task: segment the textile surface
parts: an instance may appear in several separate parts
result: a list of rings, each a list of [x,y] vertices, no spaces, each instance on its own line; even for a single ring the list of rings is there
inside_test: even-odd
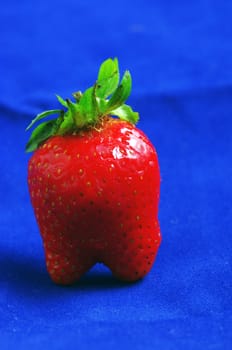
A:
[[[232,140],[231,136],[232,118],[232,67],[231,24],[232,2],[224,0],[157,1],[141,0],[116,1],[48,1],[10,0],[0,5],[0,117],[1,123],[0,232],[0,349],[7,349],[72,349],[187,349],[231,349],[232,305],[232,269],[231,264],[232,240],[230,231],[232,220]],[[148,276],[138,283],[130,284],[117,282],[103,265],[97,265],[72,288],[53,285],[46,271],[42,243],[29,198],[27,183],[27,164],[30,156],[24,151],[29,135],[24,129],[38,112],[59,107],[54,94],[69,97],[73,91],[86,89],[95,81],[99,64],[108,57],[118,57],[121,70],[129,69],[133,79],[133,89],[129,102],[140,115],[138,127],[145,132],[157,149],[162,177],[159,216],[163,240],[154,266]]]

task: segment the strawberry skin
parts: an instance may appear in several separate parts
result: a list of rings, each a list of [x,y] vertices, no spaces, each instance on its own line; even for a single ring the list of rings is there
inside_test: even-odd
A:
[[[125,281],[135,281],[145,276],[150,270],[154,262],[161,240],[158,218],[158,207],[160,191],[160,175],[157,155],[155,149],[143,132],[128,122],[106,116],[96,128],[70,135],[55,135],[43,142],[30,159],[28,169],[28,182],[31,200],[43,241],[45,252],[47,269],[53,281],[60,284],[70,284],[74,283],[97,262],[101,262],[110,268],[114,276]]]

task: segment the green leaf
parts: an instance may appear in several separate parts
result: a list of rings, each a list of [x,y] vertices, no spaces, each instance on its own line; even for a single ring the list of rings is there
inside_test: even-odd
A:
[[[62,105],[67,108],[68,108],[68,104],[67,101],[64,100],[61,96],[57,95],[56,96],[57,98],[61,105]]]
[[[99,114],[99,116],[106,115],[107,113],[107,107],[108,101],[104,99],[100,98],[97,97],[96,99],[97,103],[97,107]]]
[[[37,115],[35,119],[32,120],[32,121],[26,129],[26,131],[32,127],[36,122],[50,115],[56,114],[60,114],[61,110],[48,110],[50,111],[45,111]]]
[[[32,133],[28,143],[27,142],[26,148],[26,152],[30,152],[34,151],[39,147],[41,143],[50,137],[56,134],[56,132],[59,127],[61,122],[62,122],[62,118],[60,116],[58,119],[47,121],[42,123],[36,127]]]
[[[26,129],[30,129],[36,122],[51,115],[57,114],[56,119],[54,119],[44,122],[35,128],[26,147],[27,152],[36,150],[43,141],[54,135],[62,135],[79,131],[87,126],[93,125],[101,118],[109,114],[111,114],[129,122],[134,123],[138,121],[139,117],[138,113],[134,112],[125,102],[130,95],[132,83],[129,71],[126,71],[119,85],[119,70],[117,58],[113,59],[109,58],[103,62],[99,69],[98,76],[96,83],[82,94],[79,90],[73,94],[75,101],[73,102],[69,99],[64,99],[58,95],[56,96],[60,104],[68,110],[59,109],[49,110],[37,115]]]
[[[86,124],[93,122],[97,119],[98,113],[97,107],[98,109],[98,107],[95,95],[95,86],[86,90],[83,94],[79,102],[80,115],[79,118],[82,119],[83,117],[83,125]]]
[[[120,84],[113,94],[112,95],[108,102],[108,106],[107,111],[109,112],[116,108],[117,108],[123,104],[126,101],[130,94],[132,85],[131,75],[130,75],[129,71],[126,71],[122,79]]]
[[[105,98],[107,97],[115,91],[118,85],[119,81],[119,74],[118,61],[116,57],[114,60],[110,59],[108,59],[102,63],[99,70],[96,88],[96,96],[101,98]]]
[[[131,107],[125,104],[111,111],[111,114],[117,116],[121,119],[129,122],[133,124],[135,124],[137,123],[139,119],[139,115],[138,113],[133,111]]]
[[[57,129],[57,134],[62,135],[67,134],[65,133],[69,133],[74,130],[75,124],[74,119],[72,114],[70,110],[69,110],[65,113],[63,113],[62,119],[63,119],[61,123],[60,124],[58,131]]]

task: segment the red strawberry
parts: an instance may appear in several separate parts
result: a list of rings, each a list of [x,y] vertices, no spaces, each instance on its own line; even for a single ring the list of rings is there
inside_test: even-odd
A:
[[[131,91],[131,78],[128,70],[124,75],[119,85],[118,59],[109,59],[100,66],[97,83],[83,94],[79,92],[74,94],[75,102],[57,97],[68,111],[54,110],[45,112],[37,116],[29,127],[39,120],[53,113],[59,113],[58,118],[41,123],[33,132],[27,146],[26,151],[35,151],[29,162],[28,175],[29,189],[32,203],[43,240],[48,271],[53,281],[62,284],[72,284],[97,262],[101,262],[108,266],[117,278],[127,281],[135,281],[147,274],[152,267],[161,239],[158,217],[158,208],[160,185],[159,167],[156,151],[144,133],[134,126],[139,117],[130,107],[124,104]],[[119,120],[108,115],[119,116]]]

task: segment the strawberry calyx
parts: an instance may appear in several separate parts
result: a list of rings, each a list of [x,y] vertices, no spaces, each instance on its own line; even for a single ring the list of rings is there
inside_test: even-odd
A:
[[[133,111],[131,107],[125,103],[130,94],[132,85],[131,75],[127,69],[124,74],[120,82],[119,68],[117,58],[113,59],[109,58],[102,63],[99,70],[97,80],[94,85],[82,93],[80,91],[73,93],[74,101],[67,99],[65,100],[57,94],[56,98],[65,109],[57,109],[45,111],[37,115],[25,130],[30,129],[37,122],[51,115],[57,115],[57,118],[42,122],[34,129],[26,146],[26,152],[31,152],[36,150],[42,142],[53,136],[58,135],[74,134],[86,128],[95,127],[105,116],[110,115],[118,117],[133,124],[137,123],[139,117],[139,113]]]

